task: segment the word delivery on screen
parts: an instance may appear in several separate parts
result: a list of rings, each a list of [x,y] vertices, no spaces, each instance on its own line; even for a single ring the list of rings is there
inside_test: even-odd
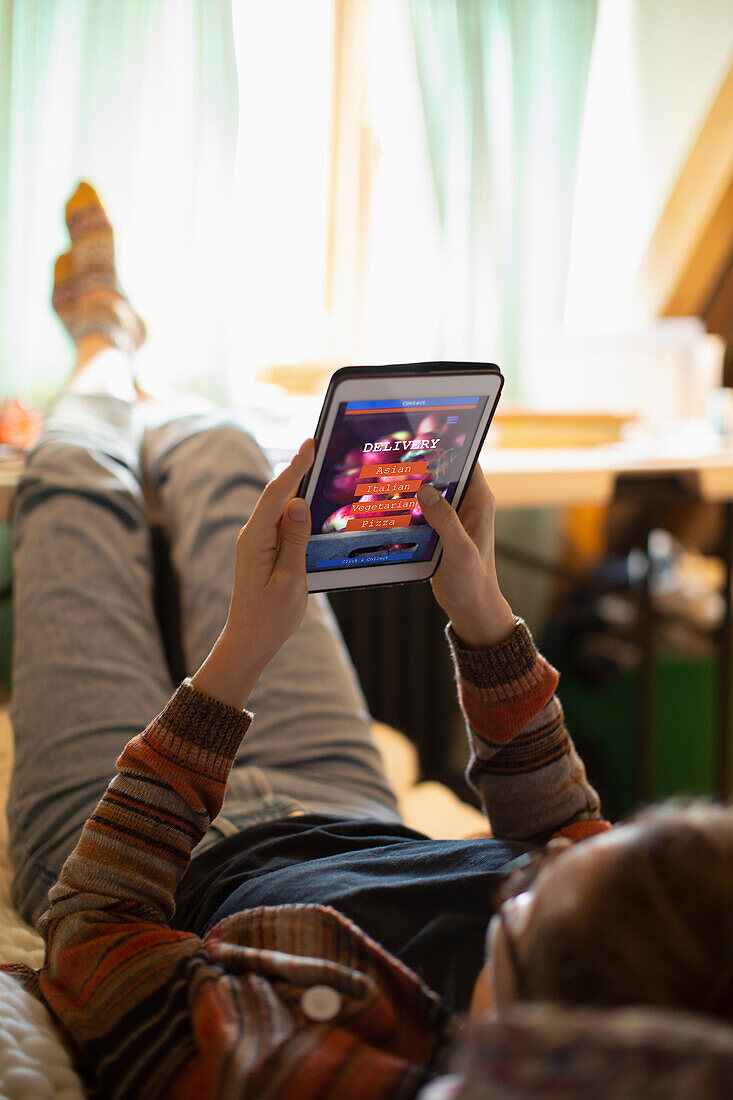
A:
[[[417,438],[410,440],[395,440],[383,442],[379,442],[371,443],[366,441],[363,445],[363,451],[368,452],[377,452],[402,450],[406,451],[426,449],[432,449],[436,447],[440,441],[438,438],[434,439],[429,439]]]

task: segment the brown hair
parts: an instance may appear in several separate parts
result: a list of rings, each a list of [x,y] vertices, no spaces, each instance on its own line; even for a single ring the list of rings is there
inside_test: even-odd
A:
[[[523,962],[526,973],[526,997],[531,1000],[555,1000],[568,1003],[604,1005],[644,1004],[687,1009],[733,1018],[733,808],[703,801],[672,800],[636,815],[629,823],[637,826],[626,845],[604,855],[576,907],[540,915],[528,928]]]

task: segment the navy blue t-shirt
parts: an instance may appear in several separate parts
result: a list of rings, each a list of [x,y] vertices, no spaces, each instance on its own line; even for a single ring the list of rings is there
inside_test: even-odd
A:
[[[311,903],[333,906],[423,978],[427,985],[441,995],[446,1012],[467,1011],[475,981],[483,962],[485,931],[492,912],[492,897],[504,864],[529,848],[526,844],[488,839],[435,841],[405,826],[371,821],[346,821],[315,814],[257,825],[228,838],[194,858],[177,891],[173,927],[203,935],[224,918],[251,907]]]

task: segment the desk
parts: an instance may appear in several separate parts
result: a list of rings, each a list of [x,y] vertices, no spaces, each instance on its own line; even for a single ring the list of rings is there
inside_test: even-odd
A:
[[[707,502],[723,503],[733,501],[733,446],[715,446],[703,440],[690,442],[687,446],[669,441],[656,440],[637,444],[623,443],[588,448],[506,449],[485,447],[480,457],[480,463],[500,508],[567,507],[578,505],[606,505],[615,498],[619,482],[657,481],[661,486],[675,484],[688,497]]]
[[[716,744],[717,795],[727,799],[731,789],[731,673],[733,649],[733,446],[716,445],[715,441],[703,436],[686,441],[671,439],[615,444],[590,448],[506,450],[488,447],[481,453],[480,464],[500,508],[568,507],[578,505],[605,505],[618,500],[719,503],[724,516],[722,556],[725,564],[724,619],[717,633],[718,688],[718,718]],[[650,800],[653,786],[655,700],[653,683],[656,615],[651,601],[648,572],[640,591],[640,613],[643,657],[641,669],[639,751],[639,788],[642,799]],[[562,572],[550,563],[524,553],[517,558],[529,566],[553,573]],[[511,548],[498,545],[496,554],[517,557]]]

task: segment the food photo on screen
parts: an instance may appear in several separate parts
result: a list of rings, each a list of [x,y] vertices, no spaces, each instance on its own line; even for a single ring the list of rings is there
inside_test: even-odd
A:
[[[423,516],[416,494],[421,484],[429,482],[451,502],[487,399],[475,396],[351,401],[340,403],[311,504],[312,532],[306,555],[306,570],[340,569],[408,561],[430,560],[438,538]]]

